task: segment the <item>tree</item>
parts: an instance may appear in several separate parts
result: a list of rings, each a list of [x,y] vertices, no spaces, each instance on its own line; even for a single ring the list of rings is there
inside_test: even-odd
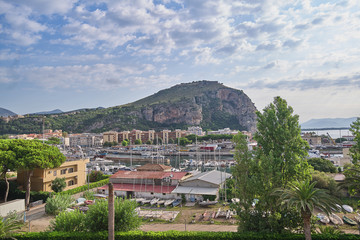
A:
[[[325,190],[321,189],[314,188],[316,182],[311,183],[307,180],[305,181],[289,183],[285,188],[276,189],[274,192],[274,195],[279,197],[279,202],[281,205],[281,207],[289,210],[294,208],[300,213],[303,220],[303,224],[305,239],[311,240],[311,225],[310,220],[315,208],[319,209],[324,212],[328,215],[333,211],[331,210],[337,208],[336,204],[340,204],[340,200],[339,200],[333,196],[328,195]]]
[[[123,145],[121,146],[128,146],[129,142],[125,140],[123,140],[121,144]]]
[[[180,137],[182,138],[177,139],[177,142],[179,142],[180,146],[187,146],[185,145],[191,144],[192,141],[191,141],[184,137]]]
[[[148,145],[152,145],[152,141],[151,140],[147,140],[146,143]]]
[[[326,159],[318,158],[312,158],[308,159],[308,165],[309,163],[312,167],[313,165],[314,170],[319,170],[317,171],[325,172],[336,173],[337,169],[333,164],[332,162]]]
[[[352,157],[352,161],[354,165],[360,164],[360,118],[356,118],[358,119],[349,126],[351,126],[350,130],[355,138],[354,139],[355,145],[353,145],[350,149],[350,156]]]
[[[57,145],[61,143],[61,140],[59,138],[55,137],[50,137],[47,142],[47,143]]]
[[[102,171],[96,171],[94,170],[90,172],[89,177],[89,181],[91,182],[95,182],[105,179],[106,177]]]
[[[136,139],[134,142],[135,145],[141,145],[142,143],[143,142],[139,139]]]
[[[61,192],[65,189],[66,185],[66,179],[64,178],[57,178],[59,177],[56,178],[52,181],[51,188],[54,192],[59,193],[57,192]]]
[[[0,140],[0,169],[1,173],[0,174],[0,178],[1,176],[5,179],[6,185],[6,191],[5,195],[4,200],[6,203],[9,190],[9,183],[7,178],[7,174],[8,170],[14,171],[16,170],[18,165],[16,160],[16,156],[9,145],[10,141],[4,140]]]
[[[257,112],[258,121],[257,126],[258,132],[254,135],[259,145],[254,152],[250,152],[247,147],[246,136],[239,134],[232,139],[236,143],[235,156],[236,164],[233,170],[233,175],[235,179],[234,186],[235,196],[241,200],[238,206],[239,222],[239,231],[260,231],[275,232],[290,231],[298,228],[301,221],[300,215],[295,212],[285,212],[276,205],[277,199],[272,194],[275,188],[284,187],[289,183],[298,179],[303,180],[311,178],[310,169],[306,160],[308,145],[306,141],[302,140],[297,115],[293,115],[293,110],[281,97],[276,97],[272,103],[264,109],[263,113]],[[257,203],[253,209],[254,199],[258,199]]]
[[[66,161],[66,157],[61,153],[57,147],[51,146],[32,140],[26,140],[16,139],[11,141],[12,147],[16,155],[16,158],[22,170],[26,171],[27,175],[25,204],[28,208],[30,200],[31,178],[34,169],[39,168],[43,169],[59,167],[62,163]]]

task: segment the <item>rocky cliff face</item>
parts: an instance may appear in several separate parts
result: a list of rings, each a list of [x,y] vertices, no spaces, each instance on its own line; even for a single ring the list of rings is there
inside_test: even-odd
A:
[[[175,102],[168,102],[150,105],[142,108],[141,113],[142,117],[147,121],[151,121],[167,125],[183,123],[187,125],[200,125],[204,127],[211,127],[219,124],[219,121],[223,121],[220,125],[227,127],[231,127],[235,129],[240,129],[254,132],[256,128],[256,108],[247,95],[242,91],[226,87],[218,83],[219,87],[220,88],[200,91],[200,93],[193,96],[187,96]],[[208,81],[197,82],[200,90]]]

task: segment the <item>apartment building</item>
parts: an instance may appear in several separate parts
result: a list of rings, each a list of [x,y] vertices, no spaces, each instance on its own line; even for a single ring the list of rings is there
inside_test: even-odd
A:
[[[111,131],[103,133],[103,140],[104,144],[106,142],[114,142],[118,143],[118,133],[114,131]]]
[[[51,169],[35,169],[31,178],[31,191],[43,191],[52,192],[51,185],[52,181],[56,178],[65,178],[66,183],[66,187],[64,190],[75,188],[86,184],[86,165],[89,161],[89,159],[76,159],[68,158],[60,167]],[[27,171],[18,171],[17,177],[17,181],[20,186],[25,189],[27,178]]]

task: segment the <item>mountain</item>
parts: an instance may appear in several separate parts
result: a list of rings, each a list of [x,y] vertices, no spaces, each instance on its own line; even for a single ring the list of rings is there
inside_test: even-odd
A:
[[[144,130],[153,129],[157,130],[166,129],[185,129],[189,126],[201,126],[204,130],[211,129],[216,130],[220,128],[228,127],[232,129],[254,131],[256,126],[256,108],[248,96],[241,90],[234,89],[227,87],[220,83],[213,81],[199,81],[195,82],[179,84],[132,103],[108,108],[84,109],[52,115],[47,115],[45,119],[45,128],[60,129],[71,133],[88,132],[102,132],[110,130],[118,131],[135,129]],[[41,132],[42,122],[43,117],[39,115],[28,115],[24,118],[14,120],[8,123],[0,120],[0,134],[11,133],[22,133]]]
[[[0,117],[5,117],[17,115],[17,114],[11,111],[4,108],[0,108]]]
[[[46,111],[34,113],[32,113],[30,114],[37,115],[43,115],[52,114],[56,114],[63,113],[63,111],[59,109],[57,109],[50,111]]]
[[[316,119],[312,119],[308,121],[301,124],[300,124],[302,129],[312,129],[331,128],[350,128],[350,124],[354,122],[357,118],[355,117],[351,117],[353,118],[328,118]]]

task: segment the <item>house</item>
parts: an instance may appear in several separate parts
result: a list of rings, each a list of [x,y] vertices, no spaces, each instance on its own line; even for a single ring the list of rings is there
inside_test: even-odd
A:
[[[68,158],[60,167],[51,169],[34,169],[33,174],[31,178],[31,191],[43,191],[52,192],[51,185],[52,181],[56,178],[65,178],[66,182],[66,187],[64,190],[75,188],[86,184],[86,165],[89,161],[89,159]],[[18,171],[17,176],[17,181],[20,186],[25,189],[27,178],[27,171]]]
[[[231,174],[226,173],[215,170],[212,171],[199,173],[195,175],[180,182],[179,186],[174,189],[172,193],[179,196],[184,194],[187,201],[200,201],[205,200],[206,195],[216,196],[217,200],[219,196],[219,190],[225,186],[225,180],[231,177]]]
[[[114,188],[114,195],[123,197],[148,198],[152,198],[171,199],[176,198],[177,195],[171,192],[176,188],[180,181],[186,178],[188,174],[187,172],[173,172],[169,171],[165,168],[163,171],[159,170],[155,171],[151,170],[145,170],[153,168],[157,169],[164,168],[161,166],[155,166],[161,164],[148,164],[148,167],[143,166],[143,168],[138,171],[119,171],[111,176],[109,180],[113,184]],[[108,194],[108,185],[99,188],[99,192],[104,194]]]
[[[172,168],[171,166],[167,166],[162,164],[153,164],[147,163],[149,164],[146,164],[137,168],[136,170],[139,171],[157,171],[166,172],[170,172]]]

